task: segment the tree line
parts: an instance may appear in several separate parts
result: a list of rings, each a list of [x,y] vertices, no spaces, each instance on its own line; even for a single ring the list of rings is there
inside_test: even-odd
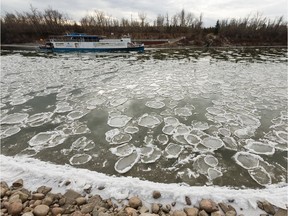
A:
[[[101,11],[96,10],[91,14],[82,17],[78,23],[72,20],[66,15],[50,7],[41,12],[32,6],[30,6],[30,11],[24,12],[7,13],[1,16],[1,43],[23,43],[34,42],[39,39],[48,37],[49,35],[64,34],[68,32],[78,32],[116,37],[129,33],[133,38],[144,39],[152,39],[186,37],[186,42],[196,45],[200,45],[212,35],[212,39],[217,42],[227,40],[233,43],[266,43],[287,45],[287,23],[282,16],[273,20],[267,18],[258,13],[242,19],[218,20],[214,27],[207,28],[203,27],[203,13],[196,17],[192,12],[188,12],[183,9],[170,17],[168,13],[164,14],[158,14],[156,18],[152,23],[148,21],[147,15],[142,12],[138,12],[138,19],[128,19],[126,18],[116,19],[108,15]]]

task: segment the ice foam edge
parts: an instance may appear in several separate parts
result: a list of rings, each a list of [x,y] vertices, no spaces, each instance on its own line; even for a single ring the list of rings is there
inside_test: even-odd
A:
[[[165,204],[177,202],[176,208],[181,208],[186,205],[185,196],[189,196],[193,204],[197,204],[203,198],[214,200],[216,202],[228,202],[228,200],[234,200],[233,205],[236,209],[240,209],[246,213],[257,209],[257,201],[266,200],[277,207],[286,209],[288,201],[287,195],[288,191],[288,184],[284,183],[267,186],[265,189],[236,189],[227,187],[213,186],[191,186],[173,183],[171,184],[159,183],[143,180],[133,177],[123,177],[109,176],[98,172],[85,169],[76,168],[69,165],[57,165],[31,158],[23,157],[12,157],[0,155],[0,180],[5,181],[9,184],[20,178],[24,180],[24,187],[34,190],[43,185],[52,187],[54,192],[64,193],[68,189],[72,189],[78,192],[82,193],[84,189],[90,186],[92,187],[91,193],[100,195],[105,199],[109,198],[116,199],[125,199],[133,196],[137,196],[142,199],[145,204],[151,204],[155,202],[151,194],[155,190],[161,191],[161,203]],[[68,186],[64,186],[66,181],[72,182]],[[99,190],[98,186],[104,186],[105,190]]]

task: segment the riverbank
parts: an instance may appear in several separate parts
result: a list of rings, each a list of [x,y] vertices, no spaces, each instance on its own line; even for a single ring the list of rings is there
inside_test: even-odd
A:
[[[1,167],[0,165],[1,176],[0,180],[7,182],[0,185],[5,188],[2,192],[5,191],[1,199],[3,209],[9,210],[8,202],[14,200],[10,197],[16,192],[18,202],[20,197],[17,194],[19,190],[26,193],[27,201],[16,204],[21,211],[34,211],[37,205],[48,205],[44,208],[52,213],[52,209],[60,207],[64,213],[66,208],[73,209],[76,215],[96,215],[100,214],[121,216],[130,215],[135,216],[146,213],[152,214],[158,211],[157,215],[178,215],[189,216],[194,214],[185,213],[185,208],[197,208],[190,211],[200,211],[205,210],[201,205],[202,199],[208,205],[213,207],[213,211],[217,208],[221,212],[210,215],[225,215],[222,208],[227,206],[230,211],[229,204],[237,214],[250,216],[257,215],[267,215],[267,213],[259,208],[259,201],[271,207],[275,212],[275,216],[280,216],[283,211],[285,216],[287,211],[279,209],[286,209],[287,201],[287,184],[272,185],[268,188],[262,189],[237,189],[215,186],[205,186],[199,187],[182,184],[167,184],[151,182],[130,177],[121,177],[109,176],[84,169],[75,168],[68,165],[56,165],[30,158],[9,157],[0,155]],[[79,212],[85,207],[83,206],[94,202],[95,196],[102,200],[105,205],[101,210],[93,213],[95,206],[88,208],[92,211],[84,214]],[[132,207],[129,201],[133,197],[138,197],[145,208],[140,211],[141,207]],[[47,197],[47,187],[52,194],[52,201],[49,206],[44,200],[51,199]],[[61,201],[64,196],[66,200],[71,199],[70,207]],[[82,197],[83,204],[79,205],[75,199]],[[33,193],[42,193],[33,197]],[[17,179],[23,179],[18,182]],[[234,212],[229,215],[235,215]],[[200,215],[208,215],[204,213]]]

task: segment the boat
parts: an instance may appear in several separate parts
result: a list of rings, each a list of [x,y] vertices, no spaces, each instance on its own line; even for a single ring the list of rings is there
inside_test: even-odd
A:
[[[40,50],[56,52],[69,52],[73,51],[80,52],[131,52],[129,51],[144,52],[144,44],[140,44],[132,43],[130,36],[124,36],[119,39],[106,39],[105,37],[96,35],[91,35],[80,33],[72,33],[59,36],[50,36],[48,40],[47,40],[45,44],[39,46]]]

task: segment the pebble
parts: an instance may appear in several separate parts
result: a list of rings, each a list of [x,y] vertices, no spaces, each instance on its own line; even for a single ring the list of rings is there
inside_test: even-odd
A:
[[[173,212],[172,216],[186,216],[186,213],[183,211],[177,210]]]
[[[199,212],[200,211],[196,208],[184,208],[184,212],[185,212],[187,216],[197,216]]]
[[[45,195],[42,193],[36,193],[32,194],[32,199],[35,200],[40,200],[44,199]]]
[[[187,205],[191,205],[192,203],[191,204],[191,199],[187,196],[185,196],[185,200]]]
[[[59,207],[54,207],[54,209],[53,207],[51,211],[53,216],[55,216],[59,214],[62,214],[64,211],[64,209]]]
[[[18,179],[18,180],[12,183],[12,187],[15,188],[19,188],[23,187],[23,180],[22,179]]]
[[[35,207],[33,211],[34,215],[37,216],[46,216],[48,214],[49,210],[49,206],[45,205],[39,205]]]
[[[199,204],[201,210],[205,210],[207,213],[211,213],[215,211],[218,211],[218,208],[216,203],[210,199],[202,199]]]
[[[23,206],[21,202],[12,202],[11,204],[10,202],[8,209],[8,213],[13,216],[20,215],[21,211],[22,213]]]
[[[137,197],[131,197],[129,200],[129,206],[135,209],[136,209],[140,206],[142,206],[142,201]]]
[[[151,208],[151,212],[157,214],[159,212],[160,208],[158,204],[154,203],[153,203]]]
[[[153,191],[153,194],[152,195],[154,199],[157,199],[161,197],[161,195],[160,191]]]

